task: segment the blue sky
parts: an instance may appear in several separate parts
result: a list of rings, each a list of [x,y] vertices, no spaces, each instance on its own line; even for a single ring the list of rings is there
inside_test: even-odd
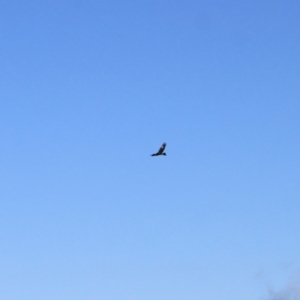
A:
[[[196,1],[144,1],[13,1],[3,1],[0,10],[0,155],[0,239],[0,298],[8,300],[59,299],[83,300],[89,299],[122,300],[149,299],[287,300],[299,298],[300,237],[299,139],[300,127],[300,5],[298,1],[228,1],[224,0]],[[167,157],[149,157],[163,142],[167,143]]]

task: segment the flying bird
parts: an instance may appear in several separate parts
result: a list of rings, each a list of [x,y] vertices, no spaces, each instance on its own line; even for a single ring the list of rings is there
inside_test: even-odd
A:
[[[151,156],[155,156],[164,155],[166,156],[166,153],[164,151],[166,146],[166,142],[165,144],[164,142],[160,148],[157,153],[152,154]]]

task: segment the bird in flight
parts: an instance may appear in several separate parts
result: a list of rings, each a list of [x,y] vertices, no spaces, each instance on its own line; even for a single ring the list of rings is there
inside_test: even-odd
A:
[[[166,142],[165,144],[164,142],[160,148],[157,153],[152,154],[151,156],[155,156],[164,155],[166,156],[166,153],[164,151],[166,146]]]

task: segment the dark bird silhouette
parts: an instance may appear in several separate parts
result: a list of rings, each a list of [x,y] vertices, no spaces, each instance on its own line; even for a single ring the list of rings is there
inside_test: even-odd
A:
[[[155,156],[164,155],[166,156],[166,153],[164,151],[166,146],[166,142],[165,144],[164,142],[160,148],[157,153],[152,154],[151,156]]]

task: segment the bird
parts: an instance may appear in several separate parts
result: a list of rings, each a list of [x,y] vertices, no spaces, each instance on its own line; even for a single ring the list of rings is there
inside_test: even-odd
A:
[[[166,156],[166,153],[164,151],[167,144],[165,143],[164,142],[160,148],[157,153],[152,154],[151,156],[155,156],[164,155]]]

